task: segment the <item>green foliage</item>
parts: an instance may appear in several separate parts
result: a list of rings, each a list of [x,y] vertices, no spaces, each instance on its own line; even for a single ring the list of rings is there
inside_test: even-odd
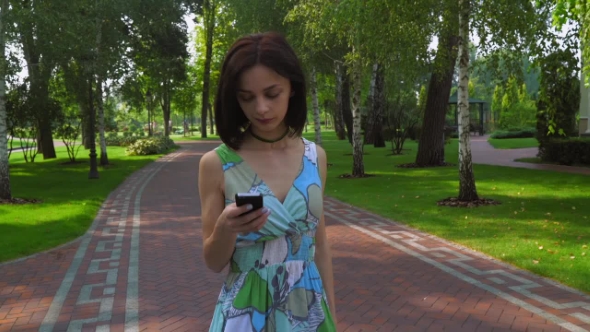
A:
[[[524,83],[519,87],[517,80],[515,76],[511,76],[508,81],[505,88],[503,89],[499,86],[497,86],[494,92],[494,98],[492,108],[496,107],[497,111],[499,94],[504,90],[499,117],[498,126],[501,130],[506,130],[510,128],[529,127],[535,126],[537,109],[535,103],[529,98],[526,85]]]
[[[505,92],[502,99],[502,113],[507,112],[519,101],[519,92],[517,80],[513,75],[508,80],[506,87]]]
[[[538,148],[539,144],[535,137],[528,137],[526,138],[507,138],[499,139],[491,138],[487,141],[496,149],[513,149],[534,148]]]
[[[492,114],[492,118],[494,121],[499,118],[500,113],[501,115],[502,107],[502,101],[504,93],[503,89],[501,85],[496,85],[494,91],[491,107]]]
[[[384,123],[383,135],[384,139],[391,142],[392,154],[401,154],[407,138],[416,139],[417,136],[415,132],[423,115],[422,110],[419,106],[414,91],[409,90],[398,92],[396,98],[389,98],[385,101],[384,110]]]
[[[81,133],[81,123],[80,119],[75,116],[69,116],[64,119],[63,124],[57,128],[56,132],[56,136],[61,138],[66,148],[70,162],[75,163],[76,159],[79,149],[82,145],[77,140]]]
[[[426,87],[425,85],[421,85],[419,94],[418,99],[418,107],[420,110],[421,114],[423,114],[425,110],[426,105],[427,95]]]
[[[543,161],[554,162],[564,165],[570,166],[575,164],[590,165],[590,138],[572,138],[568,139],[555,138],[544,141],[539,150],[539,156]]]
[[[530,138],[535,137],[536,133],[536,129],[533,127],[515,128],[517,127],[506,130],[500,130],[496,131],[490,135],[491,138],[496,139],[502,139],[523,138]]]
[[[501,114],[500,123],[500,129],[508,129],[514,127],[530,127],[535,126],[536,120],[537,107],[533,101],[523,101],[525,102],[518,101],[507,109]]]
[[[127,155],[132,156],[148,155],[159,154],[165,153],[171,149],[178,147],[169,137],[165,137],[154,137],[142,139],[139,139],[132,144],[128,146],[126,151]]]
[[[542,146],[547,138],[563,136],[567,137],[577,135],[576,120],[576,116],[579,110],[580,94],[579,79],[577,75],[578,63],[574,53],[568,49],[563,50],[559,50],[543,58],[540,65],[541,71],[541,85],[538,104],[539,113],[537,115],[537,119],[538,139]]]
[[[590,39],[590,5],[587,0],[552,0],[556,3],[553,13],[553,24],[558,28],[560,28],[569,21],[573,21],[580,25],[579,38],[583,42],[581,43],[582,55],[582,61],[584,65],[583,69],[586,74],[587,84],[590,77],[589,72],[590,74],[590,43],[588,42]]]
[[[108,146],[116,146],[127,147],[135,143],[139,138],[137,137],[129,136],[125,136],[121,137],[116,134],[114,135],[109,135],[105,138],[107,147]]]

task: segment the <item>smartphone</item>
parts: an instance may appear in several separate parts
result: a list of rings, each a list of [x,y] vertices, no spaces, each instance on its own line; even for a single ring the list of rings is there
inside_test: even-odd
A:
[[[235,196],[235,201],[237,206],[241,206],[247,204],[251,204],[253,207],[252,211],[259,209],[263,207],[263,197],[261,193],[236,193]]]

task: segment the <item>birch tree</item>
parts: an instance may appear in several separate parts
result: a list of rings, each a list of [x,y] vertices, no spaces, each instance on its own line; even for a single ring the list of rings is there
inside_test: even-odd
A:
[[[0,199],[8,200],[12,198],[10,185],[9,162],[8,152],[7,131],[6,93],[6,81],[7,71],[6,48],[7,38],[6,29],[6,14],[9,7],[8,0],[0,0]]]
[[[470,31],[469,26],[469,20],[471,7],[470,0],[459,0],[459,37],[458,41],[459,53],[459,75],[458,98],[458,127],[460,140],[459,147],[459,194],[458,199],[461,201],[476,201],[478,198],[472,164],[472,158],[470,140],[470,131],[469,127],[470,123],[469,94],[469,35]]]
[[[311,90],[312,104],[314,120],[315,142],[320,145],[322,144],[321,129],[321,123],[319,107],[318,102],[317,76],[316,70],[314,66],[311,73]]]

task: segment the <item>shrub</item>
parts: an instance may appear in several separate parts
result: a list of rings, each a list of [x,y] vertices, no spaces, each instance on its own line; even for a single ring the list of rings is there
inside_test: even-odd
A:
[[[138,139],[139,138],[135,137],[130,136],[128,137],[124,137],[119,140],[119,146],[126,147],[131,145],[135,143]]]
[[[149,155],[165,153],[167,151],[178,146],[168,137],[163,136],[161,137],[154,137],[143,139],[139,139],[135,142],[127,147],[127,155],[131,156],[142,155]]]
[[[116,136],[112,136],[110,135],[106,137],[105,136],[105,141],[107,146],[120,146],[120,138]]]
[[[75,163],[78,152],[82,144],[78,144],[77,140],[81,133],[81,122],[75,117],[71,116],[66,118],[64,122],[61,126],[57,128],[56,132],[56,136],[59,136],[62,140],[67,150],[68,156],[71,162]]]
[[[537,132],[536,128],[530,127],[523,127],[519,128],[510,128],[506,130],[500,130],[496,131],[489,136],[492,138],[497,139],[520,138],[530,138],[535,137]]]
[[[130,136],[122,137],[114,136],[110,136],[105,138],[106,144],[108,146],[120,146],[125,147],[130,145],[136,142],[139,138]]]
[[[590,138],[575,138],[565,139],[555,138],[546,140],[543,145],[539,149],[539,156],[543,161],[554,162],[564,165],[582,164],[586,165],[590,165]]]

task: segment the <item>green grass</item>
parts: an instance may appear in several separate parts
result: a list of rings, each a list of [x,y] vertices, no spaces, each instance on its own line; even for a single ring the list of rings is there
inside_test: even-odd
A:
[[[109,160],[114,165],[99,168],[100,180],[88,180],[88,151],[80,149],[78,156],[82,163],[73,165],[63,165],[62,163],[69,161],[65,147],[57,147],[56,151],[58,159],[44,161],[41,154],[37,156],[35,163],[24,163],[21,151],[14,151],[10,159],[11,186],[14,197],[42,199],[42,203],[21,205],[0,205],[0,262],[10,260],[54,247],[76,238],[83,234],[89,227],[106,197],[130,174],[154,160],[160,156],[147,156],[129,157],[125,155],[125,147],[108,147]]]
[[[530,148],[539,147],[538,141],[534,138],[518,138],[500,139],[496,139],[490,138],[488,141],[494,148],[499,149],[509,149]]]
[[[329,167],[326,194],[394,220],[484,253],[514,265],[556,280],[586,292],[590,291],[590,204],[588,204],[590,177],[563,173],[483,165],[474,165],[478,193],[482,197],[500,200],[501,205],[468,209],[437,206],[436,201],[458,195],[458,166],[438,168],[416,169],[396,168],[395,165],[414,161],[417,148],[415,141],[406,143],[404,155],[392,157],[390,148],[381,149],[365,146],[365,171],[376,176],[362,179],[340,179],[338,175],[351,172],[352,162],[351,147],[347,141],[337,141],[333,133],[325,132],[323,145],[333,166]],[[457,164],[457,140],[446,146],[446,160]]]
[[[207,136],[209,137],[202,139],[204,138],[201,138],[200,134],[191,136],[175,135],[170,135],[170,138],[177,142],[182,141],[194,141],[192,140],[202,141],[200,140],[209,141],[220,140],[219,136],[218,135],[214,135],[208,134]]]
[[[15,149],[20,148],[22,145],[20,141],[16,140],[15,139],[12,143],[12,148]],[[10,142],[8,145],[8,146],[10,150]]]
[[[203,140],[207,141],[216,140],[220,140],[219,135],[211,135],[209,129],[208,130],[207,138],[201,138],[201,134],[197,132],[197,134],[190,136],[186,136],[174,134],[169,136],[175,141],[188,141],[195,140],[199,141]],[[315,138],[314,128],[313,125],[307,125],[307,133],[304,132],[304,136],[311,140]],[[322,126],[322,132],[326,131],[325,126]],[[327,133],[334,132],[329,130],[328,130]]]

